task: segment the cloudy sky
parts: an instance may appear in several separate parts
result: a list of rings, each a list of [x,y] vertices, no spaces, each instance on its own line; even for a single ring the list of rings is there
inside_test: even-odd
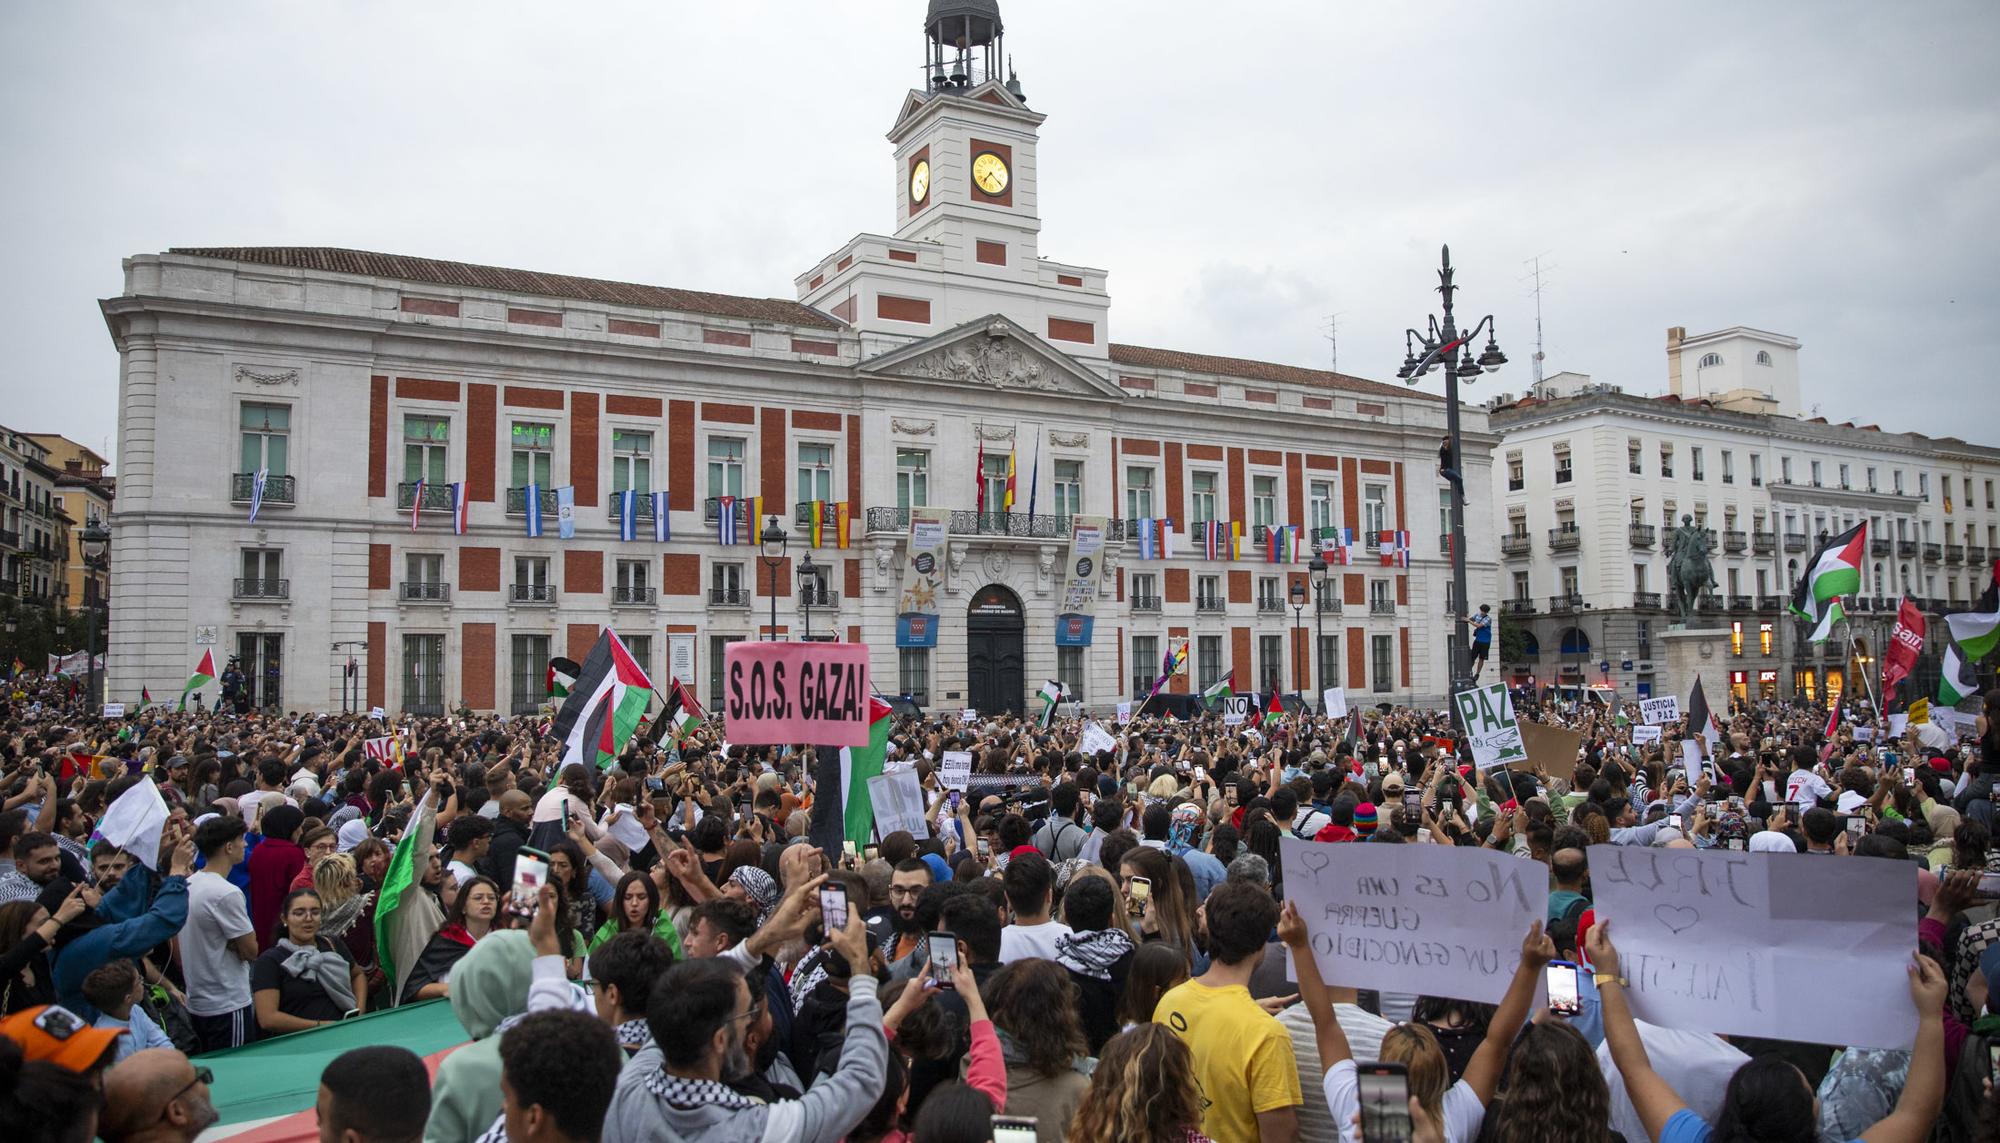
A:
[[[1402,358],[1401,331],[1429,310],[1438,244],[1451,243],[1467,309],[1493,312],[1514,365],[1470,391],[1479,398],[1527,385],[1534,323],[1528,260],[1542,256],[1547,363],[1646,393],[1664,389],[1664,329],[1751,325],[1801,338],[1806,401],[1827,416],[2000,443],[1992,367],[1999,361],[2000,111],[1988,74],[2000,51],[2000,8],[1985,0],[1916,3],[1388,3],[1002,0],[1010,48],[1042,127],[1043,254],[1109,270],[1114,340],[1315,365],[1328,363],[1327,315],[1338,313],[1340,369],[1389,380]],[[888,232],[899,181],[883,137],[920,63],[921,0],[230,3],[218,0],[117,3],[8,3],[0,13],[0,146],[12,174],[0,192],[8,423],[104,444],[115,435],[116,361],[96,301],[121,289],[120,257],[179,245],[337,245],[761,296],[789,295],[791,276],[856,232]]]

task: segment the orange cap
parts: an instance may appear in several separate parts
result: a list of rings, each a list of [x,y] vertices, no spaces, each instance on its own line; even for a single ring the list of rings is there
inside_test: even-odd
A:
[[[0,1020],[0,1034],[22,1045],[26,1061],[47,1060],[73,1072],[88,1072],[101,1062],[122,1033],[119,1029],[95,1028],[68,1009],[58,1005],[44,1005],[28,1008]]]

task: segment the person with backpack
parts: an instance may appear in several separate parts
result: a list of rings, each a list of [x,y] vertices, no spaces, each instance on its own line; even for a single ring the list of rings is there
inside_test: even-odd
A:
[[[1079,803],[1079,793],[1074,781],[1063,781],[1055,786],[1050,795],[1051,813],[1030,839],[1030,844],[1054,865],[1078,856],[1089,832],[1075,821]]]

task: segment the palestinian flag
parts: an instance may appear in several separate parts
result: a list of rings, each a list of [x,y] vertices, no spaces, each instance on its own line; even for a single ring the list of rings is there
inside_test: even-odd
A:
[[[1690,738],[1699,735],[1705,739],[1712,753],[1721,738],[1701,684],[1698,673],[1694,679],[1691,693],[1688,701],[1685,734]]]
[[[1045,729],[1053,724],[1055,712],[1062,698],[1062,687],[1056,680],[1047,680],[1036,695],[1044,704],[1040,717],[1040,726]]]
[[[141,712],[152,703],[149,688],[142,686],[142,691],[140,703],[133,713],[137,713]]]
[[[893,724],[891,706],[872,695],[869,700],[869,744],[864,747],[844,747],[840,752],[844,837],[859,851],[869,842],[873,828],[874,816],[867,780],[883,772],[889,735]]]
[[[1866,547],[1866,520],[1823,543],[1808,562],[1804,573],[1794,590],[1790,608],[1793,613],[1816,624],[1809,641],[1816,644],[1825,642],[1835,622],[1845,617],[1840,598],[1857,594],[1861,586],[1861,569]]]
[[[426,789],[394,850],[377,898],[378,904],[374,924],[380,966],[390,982],[388,993],[392,1004],[397,1002],[405,983],[401,972],[417,965],[422,952],[443,923],[443,912],[436,899],[418,884],[434,846],[435,811],[430,790]]]
[[[545,679],[546,693],[551,698],[567,697],[575,687],[577,678],[583,669],[575,661],[564,657],[554,657],[549,660]]]
[[[613,631],[607,626],[583,664],[576,681],[550,728],[550,737],[565,743],[562,764],[580,763],[602,769],[614,762],[636,731],[653,696],[653,684]]]
[[[1976,663],[1990,656],[2000,644],[2000,560],[1995,560],[1993,579],[1970,611],[1952,614],[1945,617],[1952,638],[1956,643],[1966,663]]]
[[[200,660],[191,676],[184,687],[177,709],[184,711],[189,695],[201,687],[214,684],[219,674],[215,666],[212,649],[205,649]]]
[[[1233,697],[1233,669],[1202,692],[1202,698],[1205,705],[1210,705],[1219,700]]]
[[[663,695],[663,708],[648,727],[647,738],[656,743],[666,738],[675,745],[706,717],[701,707],[677,678],[671,680],[669,687]]]
[[[1971,665],[1960,653],[1956,644],[1948,645],[1942,661],[1937,703],[1941,707],[1955,707],[1966,698],[1977,694],[1977,684]]]

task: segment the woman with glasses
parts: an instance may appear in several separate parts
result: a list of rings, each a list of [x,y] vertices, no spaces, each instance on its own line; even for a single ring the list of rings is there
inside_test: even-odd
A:
[[[340,1021],[347,1013],[366,1009],[366,984],[364,972],[352,959],[342,941],[320,934],[323,912],[322,899],[314,889],[299,889],[287,894],[280,907],[280,927],[273,945],[251,965],[251,986],[259,1027],[267,1034],[280,1034],[309,1029]]]
[[[315,865],[323,858],[334,855],[337,851],[338,832],[328,827],[320,826],[301,830],[297,843],[305,852],[307,860],[290,885],[292,889],[314,888]]]

